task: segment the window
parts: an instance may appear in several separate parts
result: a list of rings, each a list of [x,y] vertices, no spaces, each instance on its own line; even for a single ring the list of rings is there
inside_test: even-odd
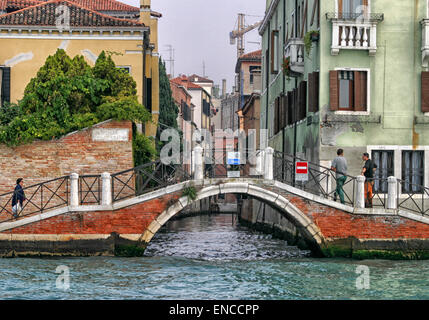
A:
[[[145,88],[146,94],[146,101],[145,106],[147,110],[151,113],[152,111],[152,79],[150,78],[146,78],[146,90]]]
[[[338,70],[330,72],[330,105],[332,111],[367,111],[368,99],[368,71],[362,71]]]
[[[307,24],[307,12],[308,2],[307,0],[304,4],[304,0],[302,2],[301,8],[302,10],[302,17],[301,22],[302,28],[301,33],[301,37],[308,31]]]
[[[424,177],[424,151],[402,151],[402,179],[404,182],[402,186],[402,193],[423,193]]]
[[[11,71],[10,67],[0,67],[0,106],[4,106],[4,102],[10,102],[10,85]]]
[[[256,74],[260,74],[261,72],[261,67],[259,66],[251,66],[249,67],[250,77],[250,84],[253,84],[254,82],[254,75]]]
[[[319,110],[319,72],[308,73],[308,111],[311,112],[318,112]]]
[[[339,12],[342,13],[346,13],[361,14],[363,10],[362,11],[362,6],[368,6],[368,0],[339,0]]]
[[[354,83],[353,72],[351,71],[340,71],[339,74],[339,104],[340,102],[339,108],[348,110],[352,108],[353,108],[353,93]]]
[[[394,175],[394,151],[390,150],[372,150],[372,159],[377,166],[377,168],[374,177],[375,178],[374,185],[374,192],[387,193],[388,191],[388,185],[387,178]]]
[[[422,71],[421,76],[421,109],[422,113],[428,113],[429,111],[429,72]]]
[[[279,69],[279,33],[277,30],[273,30],[271,36],[271,73],[278,73]]]
[[[319,28],[320,26],[320,3],[319,5],[320,0],[316,0],[313,2],[312,17],[310,22],[310,26],[313,26],[313,24],[316,24],[316,27]]]

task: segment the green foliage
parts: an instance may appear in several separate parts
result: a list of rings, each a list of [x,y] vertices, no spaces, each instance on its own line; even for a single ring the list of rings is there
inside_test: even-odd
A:
[[[308,57],[310,55],[313,40],[312,38],[313,36],[317,36],[319,35],[319,31],[315,30],[311,30],[306,33],[304,37],[304,42],[305,50],[307,54]]]
[[[12,119],[18,116],[21,112],[20,107],[16,104],[11,104],[7,102],[5,102],[3,106],[0,107],[0,126],[5,125],[7,125],[10,121]]]
[[[135,133],[133,140],[133,149],[134,165],[137,166],[153,161],[156,155],[156,150],[153,141],[149,138],[142,134]]]
[[[182,196],[186,196],[187,197],[189,202],[192,201],[194,201],[197,197],[197,192],[195,187],[194,186],[190,186],[183,189]]]
[[[102,51],[93,68],[87,64],[83,56],[77,56],[72,59],[66,54],[64,50],[58,49],[54,55],[47,58],[45,65],[40,68],[36,77],[31,80],[25,89],[23,99],[15,105],[7,105],[2,108],[2,114],[0,118],[0,142],[9,145],[17,145],[29,143],[36,139],[47,140],[59,137],[70,132],[84,128],[109,119],[118,120],[127,120],[144,123],[150,120],[151,116],[144,106],[138,103],[136,85],[134,79],[129,75],[116,67],[111,57]]]
[[[170,128],[178,129],[177,119],[179,111],[172,97],[172,93],[169,80],[166,71],[165,63],[160,58],[159,67],[159,88],[160,104],[159,121],[157,131],[157,149],[158,153],[167,142],[163,142],[159,140],[162,130]]]

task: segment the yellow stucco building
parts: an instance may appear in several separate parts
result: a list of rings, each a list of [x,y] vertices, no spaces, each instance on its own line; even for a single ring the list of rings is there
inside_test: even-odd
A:
[[[117,66],[128,70],[136,82],[139,99],[152,114],[152,122],[144,125],[146,136],[155,136],[159,113],[158,24],[161,14],[151,11],[151,0],[141,0],[140,9],[112,0],[53,0],[49,1],[31,0],[2,0],[0,4],[0,58],[1,102],[7,101],[16,102],[23,97],[24,89],[43,64],[48,56],[54,54],[59,48],[64,49],[69,56],[83,55],[90,65],[94,65],[99,54],[103,51],[115,53],[112,57]]]

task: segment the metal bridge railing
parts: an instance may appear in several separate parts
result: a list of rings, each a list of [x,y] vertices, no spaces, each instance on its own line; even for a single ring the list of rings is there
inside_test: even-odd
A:
[[[36,184],[23,188],[25,199],[20,210],[17,211],[18,217],[28,216],[37,213],[42,213],[45,211],[66,206],[69,204],[69,176],[65,176]],[[9,221],[15,219],[12,210],[12,201],[15,191],[13,191],[0,195],[0,222]]]
[[[373,178],[372,181],[372,196],[367,198],[371,204],[372,203],[373,208],[374,207],[378,207],[387,208],[387,198],[388,194],[387,191],[382,191],[381,186],[383,185],[387,185],[388,181],[388,178]],[[375,186],[379,186],[376,189]]]
[[[85,175],[83,176],[79,176],[79,196],[80,194],[79,201],[80,205],[101,205],[101,175]]]
[[[408,182],[410,181],[401,180],[397,179],[397,205],[398,209],[402,209],[425,215],[429,214],[429,188],[419,185]]]
[[[172,185],[193,179],[190,165],[174,164],[165,165],[161,160],[156,160],[131,169],[112,174],[94,175],[84,175],[79,177],[75,174],[54,179],[23,188],[26,200],[18,214],[22,217],[65,206],[92,205],[108,204],[137,196]],[[271,150],[268,154],[253,150],[245,150],[242,154],[246,159],[250,155],[256,157],[264,169],[269,168],[270,175],[260,174],[266,179],[273,179],[329,200],[339,200],[339,196],[336,191],[336,172],[328,168],[285,153]],[[371,198],[372,206],[388,209],[400,209],[424,215],[429,215],[429,188],[406,181],[391,177],[373,179],[373,193]],[[240,177],[254,177],[245,165],[228,165],[226,153],[232,149],[216,149],[209,155],[210,159],[204,166],[204,174],[198,177],[213,178],[220,178],[227,177],[228,171],[233,170],[240,171]],[[362,198],[364,194],[364,178],[346,175],[346,180],[343,186],[345,204],[363,209]],[[0,195],[0,222],[15,219],[12,210],[12,199],[14,195],[14,191]],[[306,161],[308,165],[308,181],[295,181],[295,166],[298,161]],[[267,161],[272,162],[272,167]]]
[[[336,173],[331,169],[322,166],[282,152],[275,151],[273,156],[274,158],[274,180],[276,180],[293,186],[307,192],[332,200],[339,199],[339,195],[336,195]],[[355,204],[356,177],[345,175],[347,178],[343,186],[345,204],[348,204],[354,206]],[[298,161],[304,161],[308,162],[308,181],[295,181],[295,163]]]
[[[171,185],[192,179],[192,177],[182,165],[164,165],[160,159],[134,168],[116,173],[111,175],[112,179],[112,200],[113,202],[137,196]]]

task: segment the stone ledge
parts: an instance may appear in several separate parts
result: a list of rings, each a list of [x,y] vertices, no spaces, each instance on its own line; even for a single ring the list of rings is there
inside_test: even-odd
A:
[[[414,119],[414,123],[418,125],[428,125],[429,123],[429,113],[425,113],[425,115],[423,116],[415,116]]]
[[[327,113],[323,118],[323,122],[332,123],[351,123],[355,122],[366,123],[381,123],[381,115],[365,115],[341,114]]]

